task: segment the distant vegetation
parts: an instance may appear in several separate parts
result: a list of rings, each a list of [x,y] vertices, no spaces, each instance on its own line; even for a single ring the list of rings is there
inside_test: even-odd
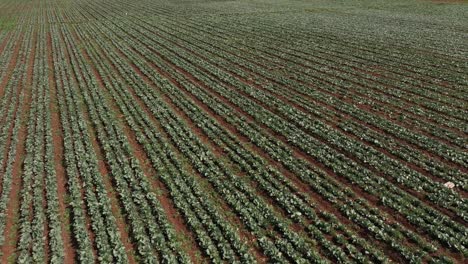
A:
[[[2,18],[0,15],[0,31],[8,31],[14,28],[15,24],[15,20],[10,18]]]

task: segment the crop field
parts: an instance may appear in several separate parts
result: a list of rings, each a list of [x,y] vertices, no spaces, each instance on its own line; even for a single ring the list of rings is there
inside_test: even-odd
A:
[[[408,263],[468,263],[468,1],[389,0],[0,0],[0,263]]]

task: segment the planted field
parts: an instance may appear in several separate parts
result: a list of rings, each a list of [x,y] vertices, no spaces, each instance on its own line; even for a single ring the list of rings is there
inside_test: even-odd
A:
[[[0,263],[402,263],[467,263],[468,255],[468,7],[465,1],[393,0],[389,1],[263,0],[216,1],[206,0],[0,0]]]

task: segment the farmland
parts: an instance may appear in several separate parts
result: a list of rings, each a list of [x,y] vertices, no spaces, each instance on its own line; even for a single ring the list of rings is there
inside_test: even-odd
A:
[[[468,255],[468,7],[467,1],[386,0],[246,0],[232,1],[192,0],[0,0],[0,263],[466,263]]]

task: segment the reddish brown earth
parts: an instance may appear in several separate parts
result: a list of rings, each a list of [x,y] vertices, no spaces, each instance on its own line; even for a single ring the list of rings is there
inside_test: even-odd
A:
[[[19,109],[21,105],[19,101],[19,98],[17,98],[17,101],[14,107],[12,121],[9,128],[8,127],[7,133],[8,137],[5,143],[4,152],[5,153],[0,153],[1,156],[2,154],[4,159],[2,164],[0,164],[0,172],[5,172],[8,161],[8,155],[13,138],[12,136],[15,125],[14,119],[15,120],[21,114],[21,110]],[[0,189],[4,188],[3,187],[3,179],[0,179]],[[22,90],[22,86],[19,86],[19,94],[21,94],[23,89]]]
[[[31,102],[31,90],[30,86],[32,78],[32,72],[35,52],[31,52],[31,56],[28,58],[22,57],[22,63],[27,63],[27,71],[18,85],[23,88],[21,93],[24,98],[24,103],[21,110],[21,116],[19,120],[19,124],[20,126],[18,134],[18,140],[15,146],[11,145],[10,148],[16,148],[15,160],[13,164],[12,179],[12,184],[8,201],[7,214],[4,237],[5,235],[5,241],[0,251],[3,253],[0,263],[6,263],[13,257],[15,253],[18,234],[17,224],[16,220],[18,216],[20,203],[20,195],[22,180],[21,181],[22,165],[26,151],[25,149],[25,145],[27,134],[27,119],[28,119]],[[16,56],[13,60],[16,65]]]
[[[52,134],[54,151],[54,162],[57,180],[59,208],[59,215],[61,216],[62,228],[62,239],[64,243],[64,264],[70,264],[75,262],[76,258],[76,250],[74,246],[70,228],[71,227],[70,218],[71,216],[68,210],[68,206],[65,201],[68,195],[67,184],[68,180],[64,166],[64,151],[62,129],[58,104],[55,78],[54,65],[52,54],[52,41],[50,31],[47,36],[47,41],[49,76],[50,98],[51,106],[50,104]]]
[[[438,181],[442,182],[444,180],[440,180],[437,178],[435,178],[427,172],[422,170],[423,169],[418,166],[408,162],[402,160],[386,151],[383,151],[384,154],[394,159],[398,160],[402,162],[411,168],[416,168],[420,173]],[[270,94],[271,92],[267,91],[262,87],[253,83],[252,81],[246,80],[234,73],[229,71],[228,69],[224,69],[232,75],[241,81],[250,86],[254,86],[258,89]],[[288,104],[291,105],[304,112],[309,112],[301,106],[294,103],[288,99],[285,98],[281,95],[273,95],[278,98],[284,101]],[[242,92],[241,93],[245,96],[255,101],[259,104],[265,109],[269,109],[273,112],[278,113],[252,97]],[[365,142],[354,135],[350,136],[351,133],[345,133],[347,136],[362,142],[367,145],[371,145],[369,143]],[[194,52],[187,49],[176,43],[172,44],[177,45],[191,53]],[[455,164],[459,169],[467,170],[459,165]],[[363,124],[363,122],[359,120],[355,119],[354,121],[359,122],[357,123]],[[462,190],[459,191],[466,197],[466,193]],[[315,103],[324,104],[313,99]],[[421,150],[427,154],[430,153],[426,150]],[[337,129],[336,125],[330,125],[336,129]],[[446,142],[450,146],[452,146],[451,142]],[[352,117],[346,114],[347,119]],[[402,140],[398,138],[394,138],[397,140]],[[382,148],[378,148],[379,150],[383,150]],[[337,108],[332,110],[337,111]],[[384,118],[388,116],[386,114]],[[410,142],[404,142],[407,144]],[[328,109],[330,107],[327,105]],[[355,102],[351,102],[352,104]],[[366,126],[369,127],[369,125]]]
[[[190,76],[189,79],[196,84],[206,88],[208,87],[204,84],[203,84],[189,73],[180,68],[166,60],[166,61],[170,66],[175,68],[186,76]],[[158,71],[159,73],[167,78],[177,85],[180,89],[182,91],[186,92],[183,87],[178,84],[176,80],[172,78],[160,68],[152,63],[149,62],[152,68]],[[392,251],[388,251],[385,253],[390,254],[396,261],[401,258]],[[244,112],[237,107],[238,106],[233,106],[232,103],[228,102],[224,98],[223,102],[228,104],[234,107],[239,112]],[[326,205],[327,209],[329,210],[337,212],[330,204]],[[271,133],[278,134],[265,127],[261,127],[265,130],[269,130]],[[311,158],[306,154],[301,154],[302,157],[306,156],[308,161]],[[224,121],[223,122],[223,126],[227,127],[231,126]],[[319,163],[314,160],[314,164],[320,164],[321,167],[324,168],[322,164]],[[175,105],[171,104],[173,110],[178,108]],[[202,108],[206,108],[207,106],[200,102]],[[270,204],[275,204],[270,198],[268,200]],[[140,70],[136,70],[141,75],[145,76]],[[235,132],[236,136],[238,136],[240,132]],[[323,200],[323,198],[318,198],[317,201]],[[249,119],[253,120],[252,117],[248,116]],[[300,153],[301,151],[296,149],[296,151]],[[346,222],[350,223],[350,221],[346,219]],[[286,142],[286,139],[283,139],[283,142]],[[345,217],[340,216],[342,220]],[[381,244],[380,242],[376,241],[374,242]],[[164,57],[160,53],[159,56]],[[314,194],[317,196],[314,192],[309,193]],[[263,196],[267,196],[266,194],[262,194]],[[137,66],[133,65],[134,69]],[[146,79],[148,77],[142,77]],[[180,114],[179,116],[185,116]],[[361,230],[360,233],[364,233]],[[148,83],[150,81],[147,79]],[[212,110],[207,110],[210,112]],[[328,171],[332,170],[326,169]],[[190,97],[193,99],[193,96]],[[137,52],[136,50],[133,51]],[[120,55],[124,56],[123,54]]]
[[[24,147],[27,131],[26,124],[23,124],[19,131],[18,138],[18,142],[16,146],[16,158],[13,169],[12,186],[10,193],[9,202],[8,206],[6,210],[7,214],[4,237],[5,235],[5,241],[0,251],[3,253],[1,260],[1,263],[6,263],[15,253],[16,247],[17,231],[17,227],[16,220],[19,208],[20,199],[19,195],[21,188],[21,178],[22,168],[21,166],[25,152],[25,145]],[[23,110],[25,114],[22,117],[24,118],[29,111],[28,107],[24,105]],[[26,96],[26,105],[30,100],[30,96]]]
[[[11,32],[7,34],[6,34],[3,40],[0,44],[0,53],[2,53],[11,37],[12,33]]]
[[[159,126],[159,121],[155,119],[153,115],[146,105],[138,97],[133,91],[134,90],[129,90],[135,98],[135,101],[139,102],[140,107],[146,112],[148,117],[153,121],[153,124],[158,126],[158,131],[163,131],[163,128]],[[228,218],[232,221],[236,223],[236,226],[238,226],[241,237],[250,241],[254,242],[255,240],[249,232],[245,231],[245,228],[240,219],[228,216]],[[130,61],[128,62],[132,67],[132,68],[148,85],[152,86],[156,89],[158,89],[155,85],[136,65]],[[259,261],[265,258],[258,248],[254,247],[253,252],[256,256]],[[228,205],[219,199],[216,199],[220,206],[227,212],[230,210]],[[165,102],[172,105],[173,109],[178,109],[170,103],[166,95],[162,95]],[[192,174],[199,175],[191,167],[186,168],[191,171]],[[222,155],[222,150],[216,150],[215,153]],[[118,51],[121,57],[126,57],[124,54]],[[159,68],[155,68],[162,74],[163,72]],[[167,134],[165,138],[170,138]],[[176,149],[173,149],[177,152],[180,152]],[[164,77],[168,75],[164,73]],[[137,50],[131,49],[135,52]],[[201,177],[199,178],[203,181]],[[151,66],[154,67],[154,65]],[[213,147],[213,145],[210,146]]]
[[[203,58],[204,57],[194,53],[194,51],[188,49],[182,45],[164,37],[156,31],[151,32],[165,39],[171,43],[185,50],[190,53]],[[300,58],[310,63],[314,64],[318,63],[313,58],[321,58],[323,57],[318,57],[314,54],[304,53],[306,55],[304,58]],[[274,58],[283,60],[286,63],[293,63],[293,61],[284,58],[277,55],[273,53],[267,52],[267,54]],[[261,67],[265,67],[265,65],[261,65],[258,61],[254,60],[254,58],[244,58],[250,63]],[[251,72],[250,70],[236,63],[232,63],[237,67],[239,67],[247,72]],[[232,56],[237,57],[238,55],[233,53],[229,51],[224,51],[228,54]],[[330,66],[334,69],[340,72],[345,72],[338,67]],[[305,69],[309,68],[306,65],[298,63],[298,65]],[[168,33],[177,39],[183,40],[178,36]],[[296,57],[298,56],[287,52],[284,54],[288,54],[291,56]],[[218,56],[220,55],[208,51],[214,56]],[[245,53],[245,50],[239,49],[240,52]],[[426,119],[426,117],[422,116],[418,118]],[[278,52],[284,53],[284,51],[278,50]],[[273,60],[270,64],[276,64]],[[372,80],[380,83],[382,83],[378,80]],[[329,60],[333,65],[335,62]],[[351,72],[352,75],[357,76],[356,74]],[[324,73],[330,76],[332,74]],[[389,78],[392,80],[397,80],[395,79]],[[414,74],[416,72],[410,72]],[[391,87],[395,89],[395,86]],[[266,78],[271,81],[273,80]],[[460,105],[456,107],[461,107]],[[425,88],[420,86],[418,87]],[[340,58],[339,56],[336,58]],[[385,107],[389,107],[388,105]],[[390,109],[392,108],[390,105]],[[276,50],[275,48],[272,49]]]
[[[124,131],[126,138],[128,139],[133,151],[134,155],[138,160],[144,171],[146,176],[152,187],[154,193],[158,193],[159,200],[164,210],[166,211],[166,215],[174,227],[176,231],[182,233],[189,243],[185,246],[192,249],[188,251],[188,252],[193,262],[198,264],[199,260],[196,256],[196,252],[200,252],[200,250],[195,242],[195,239],[193,234],[183,222],[181,217],[175,208],[166,188],[162,182],[156,178],[157,173],[151,165],[150,160],[147,155],[142,146],[137,142],[135,133],[128,127],[123,119],[123,114],[115,103],[109,102],[115,114],[120,121],[120,124]],[[82,50],[85,57],[92,69],[95,77],[102,91],[106,92],[107,90],[102,77],[93,64],[86,51]],[[123,240],[129,242],[128,234],[123,235]],[[132,245],[126,245],[129,252],[134,246]],[[141,107],[144,104],[135,97]],[[124,227],[124,223],[122,223],[122,227]],[[147,108],[146,111],[150,111]],[[134,96],[137,96],[133,93]]]
[[[187,246],[191,249],[189,252],[191,259],[198,263],[204,259],[204,256],[196,256],[196,252],[201,252],[196,242],[195,234],[188,228],[175,208],[174,204],[171,199],[169,192],[164,184],[159,180],[151,180],[155,189],[161,191],[160,201],[167,214],[169,220],[173,225],[176,230],[183,233],[189,242]],[[135,101],[151,120],[153,125],[157,127],[161,134],[163,134],[166,139],[170,138],[164,131],[159,122],[153,115],[148,107],[137,95],[134,90],[130,89],[129,91],[133,97]],[[147,76],[144,75],[137,66],[132,63],[130,63],[133,69],[147,84],[154,85]],[[147,165],[151,168],[147,168],[151,171],[150,175],[157,175],[157,168],[152,167],[148,161]],[[146,160],[150,161],[145,152],[143,152]],[[134,137],[134,144],[139,144]],[[124,53],[120,53],[120,56],[125,57]],[[179,150],[174,149],[177,153]],[[189,169],[193,172],[192,168]]]
[[[88,211],[86,202],[81,205],[84,217],[85,215],[86,229],[87,233],[91,243],[94,257],[97,259],[98,254],[97,249],[95,242],[95,235],[92,229],[91,218]],[[70,69],[72,68],[70,62],[71,64],[71,58],[67,47],[64,40],[63,35],[60,34],[59,36],[57,45],[59,46],[59,49],[63,49],[63,52],[65,56],[65,61]],[[77,84],[77,77],[73,73],[69,82],[75,85]],[[81,195],[81,200],[86,201],[85,190],[82,188],[80,189]],[[78,186],[83,186],[83,183],[80,177],[78,177]],[[87,112],[83,111],[84,120],[89,120],[87,116]],[[101,173],[104,173],[103,168],[105,169],[105,166],[99,166]],[[94,139],[93,146],[95,146],[96,137],[91,137],[91,139]],[[88,133],[92,133],[91,126],[87,126],[91,131]],[[98,161],[102,161],[101,160],[96,152],[97,158],[98,156]],[[62,81],[60,89],[61,87],[64,87],[64,83]],[[78,105],[81,102],[77,102]],[[95,135],[94,133],[90,135]],[[96,146],[94,149],[96,150]],[[77,86],[72,86],[75,87]]]
[[[369,36],[376,25],[363,23],[353,32],[345,32],[345,23],[329,28],[312,21],[343,16],[351,21],[365,19],[377,21],[388,13],[397,12],[401,7],[376,14],[364,12],[319,12],[288,11],[273,5],[259,16],[245,13],[239,26],[234,22],[239,14],[221,9],[223,16],[216,16],[217,8],[207,10],[211,3],[205,3],[200,11],[210,11],[208,16],[198,15],[194,6],[178,10],[179,5],[160,5],[159,1],[134,2],[92,1],[78,0],[67,3],[48,1],[0,4],[0,13],[16,21],[15,28],[0,41],[0,54],[10,48],[13,54],[1,64],[0,99],[20,117],[18,138],[13,138],[14,125],[6,127],[6,148],[0,155],[13,161],[13,186],[8,198],[5,243],[0,249],[0,263],[14,260],[20,233],[18,219],[20,214],[23,165],[27,135],[31,101],[38,98],[32,88],[35,49],[24,46],[26,30],[49,28],[46,42],[50,105],[54,156],[65,263],[76,263],[78,251],[69,198],[69,172],[81,162],[79,157],[71,164],[65,163],[69,148],[67,144],[84,137],[95,159],[86,161],[98,165],[94,176],[101,177],[110,201],[110,209],[130,263],[140,262],[137,243],[114,178],[124,166],[112,163],[115,150],[124,150],[125,163],[130,161],[148,182],[149,191],[155,194],[183,252],[195,263],[209,262],[195,231],[174,197],[178,194],[160,173],[164,171],[151,161],[149,154],[159,146],[146,145],[139,132],[157,135],[174,156],[167,166],[180,165],[183,176],[195,181],[220,218],[235,229],[235,234],[259,263],[271,261],[258,241],[259,235],[271,240],[287,237],[277,225],[267,221],[258,233],[247,227],[243,213],[236,211],[198,164],[189,158],[200,147],[217,161],[211,168],[222,167],[220,177],[227,180],[231,175],[246,185],[234,187],[240,193],[243,186],[290,230],[305,240],[321,258],[334,263],[336,258],[327,253],[327,242],[338,247],[351,259],[350,250],[336,235],[365,255],[366,245],[374,248],[396,263],[408,263],[408,258],[396,248],[395,243],[385,242],[376,232],[345,212],[342,205],[362,206],[361,218],[389,228],[384,231],[409,251],[429,252],[404,231],[412,232],[424,241],[435,245],[438,251],[424,255],[421,263],[430,263],[433,257],[449,256],[457,263],[464,263],[466,259],[457,248],[445,244],[438,221],[447,221],[446,232],[462,233],[467,222],[459,215],[466,206],[459,204],[453,206],[431,201],[427,196],[439,191],[446,179],[453,179],[458,202],[468,198],[468,191],[456,181],[468,173],[464,156],[466,101],[463,96],[464,79],[460,76],[466,68],[463,55],[468,51],[456,37],[450,40],[438,39],[439,35],[466,33],[462,21],[451,21],[445,14],[417,10],[417,17],[410,17],[412,10],[407,10],[399,16],[385,17],[393,22],[389,41]],[[350,234],[336,225],[326,232],[307,214],[294,218],[274,192],[260,186],[256,173],[263,173],[269,169],[276,170],[260,180],[270,181],[274,187],[294,195],[326,223],[330,213]],[[416,187],[399,183],[388,169],[366,161],[374,152],[397,163],[409,171],[419,173],[435,190],[418,191]],[[94,186],[85,186],[79,170],[77,182],[84,203],[80,205],[85,218],[85,233],[90,239],[95,260],[99,258],[97,235],[88,206],[86,190],[95,191]],[[243,101],[260,110],[265,110],[297,129],[291,134],[244,107]],[[398,205],[416,208],[422,222],[410,220],[412,215],[384,202],[385,192],[406,197]],[[382,194],[369,190],[357,179],[364,170],[370,172],[372,180],[386,179]],[[413,22],[419,25],[426,20],[427,31],[418,32],[422,38],[395,36],[401,24],[409,30]],[[84,120],[84,131],[72,131],[73,139],[66,138],[65,133],[72,114]],[[198,111],[228,138],[214,138],[204,120],[195,119],[190,111]],[[104,147],[113,132],[101,129],[108,124],[121,135],[121,145],[108,149]],[[312,123],[317,121],[331,128],[317,131],[295,117],[296,113]],[[135,127],[120,99],[129,105],[131,114],[144,116],[144,122]],[[75,94],[72,102],[77,112],[59,108],[59,102],[70,100],[68,92]],[[46,261],[50,260],[48,226],[45,221],[44,244]],[[295,142],[293,136],[303,136],[313,142],[310,149]],[[355,142],[362,144],[357,149],[335,142],[333,135],[341,135],[345,144]],[[100,102],[109,113],[98,113],[98,118],[109,117],[112,121],[94,120],[94,108],[100,110]],[[178,92],[172,93],[152,77],[165,79]],[[5,96],[16,76],[20,79],[17,91]],[[369,131],[371,139],[342,125],[352,124],[360,131]],[[331,169],[344,162],[346,166],[355,167],[343,173]],[[386,128],[382,121],[388,121],[395,128],[404,128],[409,134]],[[436,142],[435,146],[417,139],[415,135],[422,135]],[[327,186],[326,193],[340,192],[336,201],[321,193]],[[428,0],[439,4],[467,2],[458,0]],[[296,260],[283,248],[277,244],[286,260]],[[169,117],[157,113],[159,106],[169,109]],[[194,136],[192,143],[178,134],[178,127],[186,135]],[[152,240],[150,249],[157,258],[162,258]],[[65,60],[58,60],[53,48],[64,52]],[[143,96],[155,96],[160,105],[153,104]],[[122,91],[115,92],[115,81],[124,83]],[[319,240],[312,230],[318,227],[324,240]],[[216,85],[224,87],[233,94],[223,95]],[[154,93],[140,94],[139,87],[149,88]],[[25,104],[13,103],[16,98],[25,95]],[[63,67],[66,76],[54,71],[54,66]],[[92,89],[98,89],[99,99],[84,97],[95,94]],[[229,112],[218,115],[216,105]],[[0,174],[6,170],[6,159],[0,166]],[[34,212],[33,202],[22,205]],[[301,210],[300,206],[291,203],[291,211]],[[455,151],[456,158],[445,152],[444,148]],[[322,158],[320,148],[331,148]],[[293,31],[286,30],[298,22],[302,23]],[[199,93],[209,98],[215,105],[208,104]],[[354,239],[354,235],[364,240],[364,246]],[[237,147],[250,155],[236,154]],[[427,4],[425,8],[437,10],[435,5]],[[185,99],[193,108],[180,104]],[[423,220],[433,227],[424,229]],[[1,113],[0,126],[7,117]],[[291,243],[293,250],[302,245]],[[72,145],[69,152],[74,152],[77,145]],[[405,54],[416,60],[405,60]],[[296,254],[306,256],[299,249]],[[301,21],[301,15],[310,17]]]
[[[111,108],[119,121],[121,127],[122,127],[126,137],[128,139],[133,151],[134,156],[143,168],[148,179],[152,180],[155,174],[149,164],[149,160],[142,148],[136,141],[135,136],[131,130],[125,124],[122,120],[123,114],[116,105],[112,104]],[[121,233],[121,237],[127,252],[134,252],[135,246],[132,242],[126,229],[127,224],[124,222],[122,214],[119,208],[120,205],[115,194],[115,191],[112,186],[110,179],[106,179],[105,182],[108,190],[112,190],[109,194],[116,197],[110,197],[113,202],[112,209],[114,214],[119,214],[116,216],[118,228]],[[82,48],[82,53],[92,69],[93,75],[96,79],[100,89],[105,92],[107,91],[102,77],[96,69],[86,51]],[[134,255],[128,255],[130,263],[135,263]],[[105,167],[103,157],[101,161]],[[153,182],[152,187],[156,186]],[[74,38],[77,38],[76,33]],[[107,104],[112,103],[108,101]],[[108,176],[108,173],[104,174]]]
[[[434,138],[446,144],[451,147],[459,148],[459,147],[448,141],[444,139],[427,133],[420,130],[416,130],[419,132],[430,138]],[[166,38],[164,38],[171,43],[204,60],[208,60],[203,55],[197,54],[193,51],[188,49],[182,45],[179,44]],[[244,79],[240,76],[228,69],[221,67],[227,72],[248,85],[253,85],[254,82]],[[301,83],[315,88],[334,96],[335,97],[340,96],[330,92],[316,86],[312,83],[305,83],[299,80],[295,79],[297,81]],[[388,114],[382,113],[386,118],[403,127],[409,128],[408,124],[404,124],[400,122],[394,118],[391,118]],[[260,76],[256,73],[252,72],[251,70],[236,63],[233,63],[234,66],[240,68],[244,71],[248,73]],[[433,121],[428,121],[426,117],[415,117],[413,113],[405,111],[407,112],[405,113],[417,119],[431,122]],[[286,63],[292,63],[292,61],[280,57],[272,53],[268,54],[274,58],[285,60]],[[352,94],[356,94],[370,100],[374,100],[366,95],[361,93],[350,91]],[[257,66],[264,67],[264,66],[252,59],[246,59],[251,63]],[[281,85],[281,84],[272,79],[262,76],[261,78],[277,84],[277,85]],[[383,107],[390,109],[395,107],[386,102],[382,102],[385,106]],[[345,73],[344,71],[336,67],[332,66],[332,68],[340,72]],[[308,65],[301,64],[297,64],[306,70]],[[456,133],[460,135],[460,131],[454,131],[453,128],[447,128],[451,131]],[[309,59],[304,59],[310,63],[317,63]],[[357,86],[364,88],[361,84],[354,82]],[[226,52],[233,56],[238,56],[231,52]],[[256,88],[264,89],[259,85],[255,85]],[[313,55],[308,56],[312,58],[320,58]],[[290,93],[296,94],[296,91],[292,90],[291,89]],[[385,85],[377,79],[376,81],[377,83]],[[340,109],[335,109],[334,112],[340,112]],[[328,73],[324,73],[331,77],[335,77]],[[209,51],[213,56],[219,56],[213,53]],[[355,102],[351,101],[350,102],[353,106]],[[161,35],[155,32],[154,33],[161,37]],[[400,110],[405,110],[398,107],[396,107]],[[352,73],[352,75],[357,76],[356,74]],[[386,93],[386,95],[391,96],[390,94]],[[410,128],[414,130],[414,126]],[[323,104],[323,101],[318,103]],[[375,112],[369,112],[372,114]],[[394,87],[388,87],[391,88],[396,88]],[[292,54],[289,55],[293,56]]]
[[[391,216],[396,214],[392,209],[385,207],[379,205],[379,200],[370,195],[362,190],[356,191],[358,188],[353,186],[353,191],[362,197],[365,197],[367,201],[372,201],[371,204],[376,207],[387,212]],[[318,167],[328,172],[329,175],[334,175],[337,177],[330,169],[324,167],[324,165],[310,158],[307,154],[303,153],[303,151],[293,147],[297,156],[307,160],[312,163],[316,167]],[[193,76],[191,74],[171,63],[166,59],[165,60],[170,66],[175,68],[183,74],[195,84],[200,85],[206,89],[211,90],[209,87],[203,84]],[[245,113],[244,111],[227,100],[220,95],[217,96],[222,99],[221,100],[235,109],[237,113],[243,113],[250,120],[252,120],[249,114]],[[269,132],[274,135],[287,145],[289,145],[286,140],[283,136],[278,134],[265,126],[261,125],[263,130]],[[405,227],[411,230],[416,231],[406,219],[402,217],[398,218],[398,222],[403,223]],[[410,191],[412,194],[421,199],[424,199],[421,195],[414,192],[415,191]],[[393,252],[385,252],[391,255],[396,259],[400,258]],[[347,186],[351,186],[353,185],[345,180],[343,183]],[[457,256],[450,252],[448,252],[447,255]],[[356,161],[351,155],[350,157],[355,161]],[[263,105],[263,107],[269,108],[267,106]],[[164,58],[161,54],[160,56]],[[258,100],[254,99],[255,100],[258,102]],[[380,173],[375,171],[373,172]],[[441,209],[445,211],[445,209]],[[157,53],[156,51],[153,52]]]
[[[13,53],[13,57],[11,58],[7,67],[7,75],[5,76],[0,84],[0,97],[4,97],[3,96],[5,92],[5,88],[7,84],[10,80],[11,79],[11,75],[16,67],[20,49],[22,43],[24,39],[24,33],[22,33],[19,38],[15,45],[15,47]]]
[[[218,119],[223,126],[223,127],[228,128],[238,138],[250,146],[250,148],[273,164],[301,190],[312,197],[317,206],[321,211],[334,212],[340,221],[350,227],[354,225],[333,207],[333,205],[329,203],[314,191],[312,190],[310,186],[303,182],[278,162],[273,160],[264,150],[252,144],[249,144],[250,140],[241,134],[237,129],[215,114],[211,113],[212,117]],[[322,164],[313,159],[301,150],[293,146],[293,154],[295,158],[297,158],[308,161],[313,167],[318,168],[330,175],[338,177],[333,171]],[[365,197],[372,200],[375,207],[379,201],[370,195],[356,187],[352,189],[358,197]],[[373,240],[373,239],[366,231],[360,230],[360,227],[355,226],[354,229],[363,236]],[[269,131],[278,137],[283,143],[287,143],[286,139],[274,132]],[[392,253],[395,260],[400,258],[393,253]],[[349,182],[338,181],[340,182],[349,186]],[[263,126],[263,130],[269,130],[269,129]],[[372,243],[379,243],[381,242],[375,241]],[[210,112],[212,110],[204,110]]]
[[[347,132],[338,127],[338,123],[332,123],[322,119],[322,122],[337,130],[339,130],[349,138],[373,148],[384,154],[388,157],[394,159],[434,181],[443,183],[447,181],[434,176],[429,172],[425,170],[421,167],[413,163],[403,160],[381,147],[376,146],[376,145],[366,141],[349,132]],[[229,72],[234,76],[247,85],[252,86],[269,94],[289,105],[304,113],[313,114],[305,108],[282,95],[273,93],[265,89],[261,86],[245,79],[234,73]],[[386,133],[378,128],[363,122],[347,114],[343,113],[345,119],[352,119],[356,122],[370,129],[373,129],[380,133]],[[283,117],[285,116],[250,96],[240,91],[244,96],[261,104],[263,108],[267,109]],[[468,193],[461,189],[457,189],[463,197],[468,197]],[[442,208],[438,209],[443,211],[451,217],[456,217],[446,209]],[[312,98],[308,97],[309,99],[314,100],[314,103],[319,104],[323,104],[323,103]],[[426,150],[422,150],[422,152],[429,156],[433,156]],[[327,105],[325,106],[334,112],[336,110]],[[399,138],[393,137],[398,142],[402,141]],[[462,171],[467,169],[458,165]],[[404,145],[409,142],[400,142]],[[412,147],[418,149],[416,145]],[[422,196],[418,196],[422,199]]]

